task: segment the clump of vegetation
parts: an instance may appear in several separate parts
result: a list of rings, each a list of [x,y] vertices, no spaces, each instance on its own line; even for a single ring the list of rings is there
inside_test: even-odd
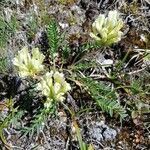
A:
[[[11,36],[12,38],[17,29],[19,25],[19,24],[15,16],[11,16],[9,20],[8,19],[6,20],[2,13],[3,12],[0,12],[1,16],[0,17],[0,32],[1,30],[0,35],[0,47],[3,48],[7,45],[7,43]]]
[[[118,103],[116,93],[115,95],[115,90],[111,90],[108,86],[107,88],[106,85],[104,85],[89,78],[85,78],[81,79],[89,92],[89,93],[94,100],[95,100],[97,104],[102,110],[103,111],[109,113],[111,117],[115,114],[120,116],[120,118],[121,120],[125,118],[127,115],[125,109]]]
[[[60,44],[60,36],[58,32],[58,28],[56,24],[55,20],[52,20],[49,25],[47,30],[50,48],[49,50],[50,54],[50,56],[52,59],[52,66],[50,66],[50,72],[43,73],[41,74],[46,74],[41,76],[39,74],[38,79],[37,87],[36,89],[41,91],[43,95],[47,97],[45,102],[44,103],[44,109],[42,109],[39,115],[42,114],[38,118],[39,122],[36,120],[35,122],[36,124],[40,122],[41,123],[43,122],[40,120],[46,117],[42,115],[47,115],[49,114],[52,107],[54,103],[55,105],[57,101],[63,102],[64,98],[65,100],[64,94],[71,90],[71,85],[65,81],[64,74],[58,72],[59,68],[58,69],[55,63],[57,57],[58,51]],[[123,119],[126,117],[125,111],[120,105],[117,101],[117,96],[116,98],[115,92],[108,89],[103,85],[101,85],[92,80],[87,77],[81,80],[83,80],[83,84],[89,89],[89,93],[94,100],[96,100],[97,104],[103,111],[109,113],[112,117],[114,113],[120,115],[120,118]],[[17,56],[14,58],[13,63],[18,69],[19,76],[22,77],[26,77],[31,76],[29,77],[37,78],[38,73],[42,71],[47,68],[43,66],[44,54],[40,53],[38,48],[36,48],[32,49],[31,54],[30,54],[28,50],[25,46],[21,51],[19,51]],[[106,27],[105,26],[111,29],[116,27],[119,30],[122,23],[121,21],[117,22],[118,16],[117,12],[115,10],[116,18],[116,22],[113,24],[109,13],[108,23],[110,23],[102,26]],[[100,30],[101,26],[96,25],[97,29]],[[119,33],[116,38],[121,38]],[[118,42],[112,40],[111,43],[113,43]],[[116,30],[112,32],[114,33],[115,32],[116,34]],[[104,16],[101,17],[104,19]],[[111,39],[110,36],[109,39]],[[72,78],[72,76],[69,77]],[[102,22],[104,21],[103,19]],[[103,43],[98,43],[101,44]]]
[[[27,36],[31,36],[30,44],[22,44],[27,45],[17,52],[12,61],[15,69],[16,69],[17,79],[21,79],[23,86],[23,88],[16,92],[17,95],[10,97],[8,105],[4,103],[0,104],[0,110],[8,109],[6,115],[2,114],[0,117],[0,137],[3,143],[8,147],[12,146],[8,144],[4,133],[4,129],[9,127],[14,122],[21,119],[26,122],[19,129],[24,135],[29,134],[30,136],[36,134],[40,135],[44,130],[50,117],[58,117],[59,111],[63,111],[67,117],[67,123],[73,125],[78,143],[78,147],[82,150],[94,150],[94,146],[86,141],[82,137],[82,132],[80,129],[80,122],[77,115],[84,111],[84,107],[86,106],[85,110],[91,111],[95,111],[106,114],[109,118],[120,119],[120,124],[128,118],[128,121],[132,116],[133,122],[143,113],[148,113],[149,110],[144,103],[148,101],[147,98],[149,94],[149,86],[142,84],[146,81],[137,82],[136,78],[141,79],[141,77],[137,76],[129,83],[128,79],[133,72],[128,72],[127,67],[125,64],[128,59],[130,52],[126,52],[122,60],[120,57],[117,61],[114,60],[118,57],[117,48],[115,52],[110,50],[116,44],[121,41],[123,33],[122,29],[124,25],[119,13],[117,10],[109,11],[108,15],[100,14],[95,20],[92,25],[92,30],[88,35],[94,40],[89,42],[89,41],[70,43],[65,39],[65,31],[63,34],[54,16],[50,19],[47,12],[45,3],[38,0],[35,2],[26,1],[27,8],[29,4],[34,8],[35,3],[38,4],[41,15],[33,14],[35,15],[29,23],[28,26]],[[9,21],[2,16],[0,19],[0,30],[2,31],[0,35],[0,47],[5,48],[10,37],[12,37],[18,26],[18,22],[15,17],[11,16]],[[38,42],[42,39],[37,40],[36,33],[40,27],[45,21],[44,30],[46,41],[48,46],[43,50]],[[98,52],[98,50],[103,50],[101,54],[107,54],[102,58],[107,60],[97,61],[93,56],[88,59],[85,57],[88,55],[92,55],[92,52]],[[7,65],[7,59],[0,57],[0,72],[5,72]],[[66,5],[76,2],[73,0],[67,1],[63,0],[59,0],[59,3]],[[6,89],[4,92],[0,90],[0,95],[2,92],[2,100],[8,90]],[[136,97],[136,103],[131,99],[132,95]],[[0,81],[0,86],[6,84]],[[125,96],[130,100],[123,100]],[[74,106],[80,107],[77,110]],[[113,56],[113,60],[108,59]],[[71,139],[68,135],[68,141]],[[25,108],[28,104],[29,108]],[[94,110],[90,108],[94,106]],[[146,108],[146,112],[142,110]],[[70,128],[66,130],[69,132]]]
[[[0,57],[0,72],[4,73],[5,72],[7,71],[7,59],[2,57],[1,59]]]

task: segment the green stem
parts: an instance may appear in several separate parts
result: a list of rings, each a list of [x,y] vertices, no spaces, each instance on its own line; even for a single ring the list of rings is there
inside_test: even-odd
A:
[[[117,67],[117,70],[120,70],[123,64],[126,60],[129,54],[130,50],[128,50],[128,51],[121,62],[119,64]]]
[[[73,119],[75,115],[73,111],[72,112],[70,108],[69,110],[69,107],[65,104],[62,102],[61,103],[64,107],[64,108],[68,110],[72,117]]]

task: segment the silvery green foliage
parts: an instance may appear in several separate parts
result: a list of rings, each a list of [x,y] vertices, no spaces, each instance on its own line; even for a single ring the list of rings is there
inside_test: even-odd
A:
[[[102,110],[104,112],[105,112],[109,113],[111,117],[115,114],[115,115],[120,116],[120,119],[121,121],[127,116],[126,111],[120,104],[117,100],[117,97],[115,91],[110,89],[111,88],[104,86],[106,85],[99,83],[101,82],[97,82],[90,78],[82,78],[81,81],[89,88],[87,89],[90,93],[90,94],[95,101],[96,101],[98,107],[99,106]]]
[[[100,44],[103,46],[108,46],[121,40],[121,37],[123,33],[119,30],[123,27],[123,22],[121,18],[119,18],[119,13],[115,10],[113,11],[109,11],[107,18],[106,15],[102,14],[99,15],[92,25],[92,33],[91,31],[90,36],[94,39]]]

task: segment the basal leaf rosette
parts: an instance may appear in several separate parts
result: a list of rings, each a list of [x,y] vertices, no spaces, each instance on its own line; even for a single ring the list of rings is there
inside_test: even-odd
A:
[[[119,30],[123,27],[123,22],[121,18],[120,19],[118,11],[114,10],[115,11],[109,11],[107,18],[106,15],[102,14],[99,15],[92,25],[92,33],[91,31],[90,36],[94,39],[100,44],[103,46],[108,46],[114,43],[116,43],[121,40],[121,37],[123,33]]]
[[[40,52],[38,48],[33,48],[30,54],[29,51],[27,47],[23,47],[23,49],[19,51],[15,58],[13,59],[13,63],[16,67],[18,70],[19,76],[22,77],[26,77],[30,76],[33,77],[44,69],[43,63],[42,65],[44,59],[44,55]]]

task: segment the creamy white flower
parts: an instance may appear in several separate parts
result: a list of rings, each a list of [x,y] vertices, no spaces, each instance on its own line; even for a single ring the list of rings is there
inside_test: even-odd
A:
[[[32,53],[30,54],[27,47],[23,47],[23,49],[19,51],[17,56],[13,59],[13,63],[18,69],[19,74],[21,77],[32,76],[36,75],[38,73],[44,69],[44,66],[42,64],[44,59],[44,55],[41,53],[40,52],[38,48],[34,48],[32,49]]]
[[[41,78],[40,84],[39,82],[37,85],[37,89],[43,92],[41,93],[47,97],[47,101],[44,103],[47,103],[43,105],[45,105],[45,107],[49,106],[49,104],[47,104],[53,100],[59,101],[63,101],[65,99],[64,95],[67,91],[71,90],[71,88],[70,84],[65,81],[64,75],[63,73],[59,73],[57,70],[56,72],[50,71],[52,72],[48,72],[42,77]]]
[[[119,18],[119,13],[115,10],[113,11],[109,11],[108,16],[107,18],[104,14],[100,14],[93,24],[92,25],[92,33],[91,31],[90,36],[102,45],[110,45],[117,42],[121,40],[121,37],[123,33],[119,30],[123,27],[123,22],[121,18]]]

